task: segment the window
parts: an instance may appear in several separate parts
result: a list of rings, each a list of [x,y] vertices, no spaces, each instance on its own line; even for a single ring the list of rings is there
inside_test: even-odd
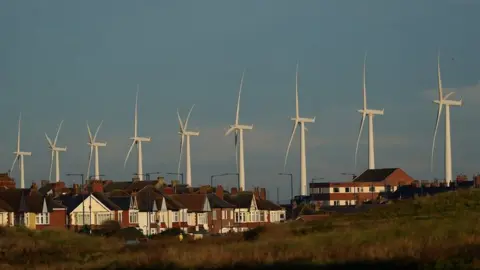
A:
[[[339,192],[339,188],[338,187],[334,187],[336,188],[333,188],[334,193],[338,193]]]
[[[350,201],[347,200],[346,203],[346,205],[350,205]]]
[[[363,192],[363,187],[357,187],[357,192]]]
[[[228,214],[227,210],[222,210],[222,220],[227,218],[227,212]]]
[[[267,221],[265,217],[265,211],[261,211],[260,216],[260,221],[265,222]]]
[[[96,222],[97,225],[101,225],[105,221],[113,219],[112,216],[112,214],[108,212],[100,212],[102,213],[97,213],[96,218],[97,219]]]
[[[51,224],[48,222],[50,221],[49,214],[48,212],[44,213],[38,213],[36,216],[36,225],[47,225]]]
[[[118,212],[117,215],[117,219],[120,224],[122,223],[122,212]]]
[[[334,206],[339,206],[340,204],[341,203],[337,200],[338,201],[334,201]]]
[[[23,215],[24,221],[24,225],[27,226],[29,225],[29,215],[30,214],[26,213]]]
[[[350,187],[346,187],[345,190],[346,193],[349,193],[350,191]]]
[[[280,213],[280,220],[285,220],[285,214],[284,213]]]
[[[370,186],[369,191],[371,192],[375,192],[375,187],[374,186]]]
[[[157,219],[156,217],[156,213],[154,212],[150,212],[150,223],[156,223]]]
[[[84,216],[83,213],[77,213],[75,217],[76,223],[78,225],[83,225],[90,224],[90,214],[86,212]]]
[[[138,224],[138,210],[129,210],[129,223],[134,224]]]
[[[151,235],[153,235],[157,233],[156,230],[157,229],[152,228],[151,231]]]
[[[256,222],[257,221],[256,216],[256,211],[252,211],[250,214],[251,216],[251,220],[252,222]]]
[[[212,220],[216,220],[216,215],[217,213],[216,212],[218,211],[214,210],[212,212]]]
[[[173,215],[172,222],[179,222],[179,214],[176,210],[176,212],[173,212]]]
[[[235,222],[238,223],[242,223],[247,221],[246,218],[246,213],[244,212],[236,212],[235,215]]]
[[[234,217],[234,211],[230,211],[230,219],[233,219]]]
[[[208,223],[207,218],[207,214],[205,213],[198,213],[197,216],[198,220],[198,224],[206,224]]]

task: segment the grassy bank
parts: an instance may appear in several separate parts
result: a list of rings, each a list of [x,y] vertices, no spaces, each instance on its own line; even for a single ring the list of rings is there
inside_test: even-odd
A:
[[[79,268],[112,269],[116,268],[139,269],[274,269],[292,269],[301,267],[305,269],[340,269],[351,268],[380,269],[384,267],[390,269],[467,269],[480,268],[480,192],[476,191],[463,191],[389,205],[365,213],[346,216],[338,215],[322,222],[306,223],[292,223],[268,226],[248,238],[254,240],[247,240],[241,235],[208,238],[198,241],[185,241],[180,243],[175,239],[153,240],[135,247],[126,247],[119,240],[85,236],[63,231],[51,231],[35,232],[16,228],[2,229],[0,237],[0,269],[32,268],[41,269],[72,269]]]

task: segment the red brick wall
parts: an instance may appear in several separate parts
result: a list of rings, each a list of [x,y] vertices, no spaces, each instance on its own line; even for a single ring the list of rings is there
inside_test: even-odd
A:
[[[214,209],[212,209],[212,212],[208,213],[208,219],[209,231],[213,233],[219,233],[222,227],[226,227],[224,228],[230,227],[227,225],[233,226],[234,224],[234,219],[229,218],[231,217],[230,211],[231,213],[234,209],[223,209],[227,211],[227,215],[225,219],[222,220],[222,209],[217,208]],[[216,220],[213,220],[213,211],[217,211],[216,212]]]
[[[388,177],[387,178],[385,182],[386,184],[394,186],[403,185],[409,185],[415,180],[407,174],[401,169],[397,169]]]
[[[52,210],[54,211],[50,213],[50,224],[48,225],[36,225],[36,229],[39,230],[54,228],[66,228],[66,210]]]

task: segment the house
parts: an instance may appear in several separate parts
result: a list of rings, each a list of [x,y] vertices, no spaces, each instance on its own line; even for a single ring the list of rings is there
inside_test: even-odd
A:
[[[20,225],[32,229],[62,228],[66,228],[66,207],[60,203],[56,202],[50,196],[44,196],[37,191],[34,185],[29,189],[8,189],[0,191],[0,198],[6,205],[3,206],[8,213],[3,212],[2,215],[3,218],[7,217],[9,225]]]
[[[209,225],[209,214],[212,210],[206,193],[198,194],[189,194],[185,193],[183,194],[172,194],[170,197],[174,200],[179,202],[187,208],[187,218],[188,230],[192,232],[197,231],[201,229],[208,230],[210,226]]]
[[[78,194],[68,197],[58,198],[67,205],[68,223],[70,229],[77,230],[81,229],[84,225],[88,225],[92,228],[99,228],[106,220],[117,220],[121,218],[122,212],[119,206],[118,206],[102,193],[96,192],[88,194]]]
[[[387,168],[385,169],[369,169],[357,177],[351,182],[332,182],[310,183],[310,187],[311,201],[315,203],[319,207],[356,205],[368,201],[376,200],[379,196],[394,192],[400,187],[406,185],[411,185],[415,180],[399,168]]]
[[[207,198],[208,198],[211,209],[211,213],[208,217],[209,231],[213,233],[226,233],[230,231],[234,226],[234,212],[235,206],[229,203],[224,200],[224,191],[222,186],[217,186],[214,193],[207,194]]]
[[[258,208],[257,204],[257,200],[253,192],[247,191],[236,192],[237,188],[232,188],[231,194],[225,194],[224,199],[229,203],[235,206],[234,213],[234,226],[233,231],[245,231],[249,229],[249,228],[253,228],[268,222],[268,212],[262,211]]]
[[[13,226],[14,214],[13,208],[3,200],[0,200],[0,226]]]

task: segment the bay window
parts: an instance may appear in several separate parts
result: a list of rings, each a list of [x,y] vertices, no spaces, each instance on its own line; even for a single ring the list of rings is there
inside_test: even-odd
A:
[[[138,210],[129,210],[129,223],[134,224],[138,224]]]
[[[49,213],[47,212],[45,213],[37,213],[36,216],[36,220],[35,224],[38,225],[48,225],[50,224],[50,220]],[[25,219],[26,221],[28,220],[26,219]],[[28,216],[27,214],[26,216]]]

